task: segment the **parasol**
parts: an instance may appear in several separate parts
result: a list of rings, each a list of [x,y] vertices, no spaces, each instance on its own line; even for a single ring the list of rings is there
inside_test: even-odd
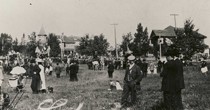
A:
[[[15,67],[14,67],[10,73],[12,74],[16,74],[17,75],[25,73],[26,71],[23,67],[17,66]]]

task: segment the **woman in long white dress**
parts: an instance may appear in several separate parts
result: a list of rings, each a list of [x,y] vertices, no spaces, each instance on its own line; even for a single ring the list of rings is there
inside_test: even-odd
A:
[[[38,60],[38,65],[41,70],[40,73],[41,82],[40,87],[40,92],[45,93],[46,93],[46,84],[45,79],[44,66],[41,64],[44,63],[40,60],[39,62]]]

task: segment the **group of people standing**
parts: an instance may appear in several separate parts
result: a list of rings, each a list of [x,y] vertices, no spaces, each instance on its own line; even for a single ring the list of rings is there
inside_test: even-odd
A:
[[[183,70],[183,66],[182,62],[179,58],[179,52],[173,49],[169,49],[166,53],[165,55],[167,59],[167,63],[166,61],[162,66],[163,66],[160,72],[160,76],[162,77],[161,89],[163,92],[163,97],[164,103],[166,110],[182,110],[183,108],[182,103],[181,90],[185,88]],[[135,60],[136,58],[132,55],[130,55],[127,62],[128,66],[126,69],[125,73],[123,91],[121,101],[122,108],[123,107],[131,106],[135,104],[136,104],[137,98],[136,93],[138,85],[139,86],[142,79],[142,78],[146,77],[147,71],[147,67],[146,69],[147,64],[146,63],[144,59],[142,64]],[[130,101],[128,101],[128,97],[131,96]]]
[[[41,59],[36,61],[38,62],[36,63],[35,59],[33,59],[29,62],[31,63],[30,70],[30,74],[32,78],[31,87],[32,91],[34,94],[38,94],[39,92],[44,93],[46,93],[46,87],[45,74],[45,70],[43,65],[43,61]]]

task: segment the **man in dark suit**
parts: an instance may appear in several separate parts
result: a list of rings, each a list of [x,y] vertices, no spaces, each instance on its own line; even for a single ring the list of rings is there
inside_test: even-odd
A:
[[[183,109],[182,100],[181,94],[181,90],[185,88],[184,80],[183,69],[183,64],[181,60],[179,58],[179,54],[178,50],[174,50],[174,60],[175,66],[174,66],[176,69],[175,68],[176,72],[176,80],[175,93],[174,97],[175,101],[174,104],[176,108],[180,110]]]
[[[74,61],[73,61],[70,66],[69,71],[70,69],[70,81],[78,81],[78,79],[77,75],[79,67],[78,64]]]
[[[124,79],[124,83],[122,96],[121,103],[122,107],[130,106],[127,104],[129,104],[128,100],[127,100],[130,94],[131,98],[131,103],[130,101],[131,106],[135,104],[136,102],[136,83],[141,81],[142,77],[142,73],[140,67],[136,65],[134,59],[135,61],[135,57],[132,55],[131,54],[128,58],[128,62],[127,62],[129,66],[129,67],[126,68],[125,76]]]
[[[176,57],[174,57],[178,55],[178,54],[173,48],[172,50],[168,50],[165,55],[167,59],[167,62],[164,64],[162,73],[159,75],[164,78],[162,80],[162,85],[161,89],[163,92],[164,103],[166,107],[167,110],[182,110],[183,106],[182,108],[181,90],[182,89],[184,88],[184,82],[183,71],[183,67],[180,60]]]

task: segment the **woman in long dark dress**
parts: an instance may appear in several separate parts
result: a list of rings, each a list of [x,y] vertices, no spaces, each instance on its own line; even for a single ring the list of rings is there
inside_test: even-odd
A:
[[[32,66],[31,67],[32,77],[31,88],[34,94],[37,94],[39,90],[39,86],[41,78],[40,79],[40,74],[39,74],[41,70],[37,64],[35,64],[35,60],[33,60],[35,59],[31,60]]]

